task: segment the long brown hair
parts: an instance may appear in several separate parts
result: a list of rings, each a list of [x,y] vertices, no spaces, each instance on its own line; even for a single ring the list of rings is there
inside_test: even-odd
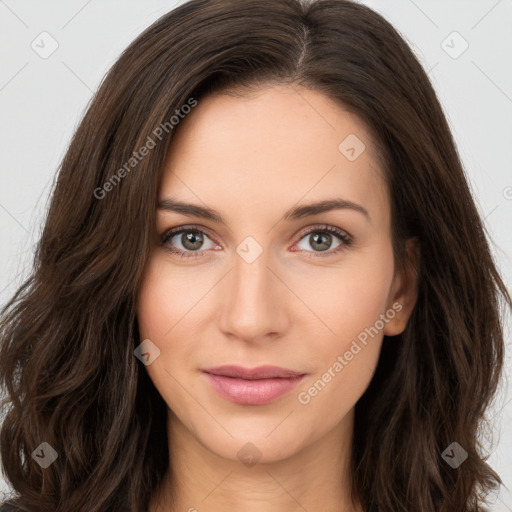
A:
[[[299,84],[326,94],[360,117],[374,136],[392,199],[393,245],[398,268],[403,268],[405,239],[417,237],[421,248],[418,299],[405,332],[396,338],[385,338],[376,374],[356,407],[352,469],[354,490],[367,512],[479,511],[482,497],[501,482],[481,453],[479,428],[500,380],[504,347],[500,306],[512,303],[491,256],[484,228],[471,195],[457,150],[439,102],[424,70],[400,35],[382,16],[365,6],[346,0],[247,0],[191,0],[158,19],[126,49],[104,79],[75,134],[60,167],[32,272],[1,312],[0,379],[7,393],[0,437],[3,469],[15,492],[14,503],[22,510],[68,512],[145,511],[152,493],[168,468],[166,406],[133,351],[140,342],[136,314],[136,296],[153,238],[158,187],[167,150],[182,117],[209,92],[272,83]],[[31,455],[44,441],[54,449],[58,457],[44,470]],[[441,455],[455,441],[469,456],[456,470]]]

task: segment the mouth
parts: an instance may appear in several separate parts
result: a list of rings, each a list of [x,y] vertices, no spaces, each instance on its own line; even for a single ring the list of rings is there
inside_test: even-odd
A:
[[[273,366],[262,366],[255,368],[246,368],[238,366],[231,365],[204,369],[202,371],[211,386],[220,396],[234,403],[246,405],[262,405],[272,402],[290,391],[303,380],[307,374],[287,369]]]

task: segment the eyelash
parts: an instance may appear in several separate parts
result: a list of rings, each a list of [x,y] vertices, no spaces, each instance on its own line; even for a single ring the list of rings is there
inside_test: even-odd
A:
[[[310,251],[298,250],[297,252],[314,253],[306,257],[328,257],[343,251],[353,243],[352,237],[342,230],[333,226],[323,224],[315,226],[304,232],[300,233],[299,242],[307,236],[313,233],[328,233],[336,235],[342,243],[335,250],[321,251]],[[212,239],[204,229],[196,225],[191,225],[170,229],[161,235],[161,244],[165,250],[182,258],[192,258],[201,257],[208,250],[198,251],[184,251],[177,249],[170,245],[165,244],[176,235],[186,232],[199,232],[208,236],[208,238]]]

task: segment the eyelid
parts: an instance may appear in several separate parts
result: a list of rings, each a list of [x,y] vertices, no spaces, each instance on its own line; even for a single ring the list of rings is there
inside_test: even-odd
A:
[[[200,232],[204,232],[206,234],[216,243],[220,245],[210,233],[209,229],[203,226],[191,224],[192,225],[186,224],[188,225],[183,225],[173,228],[166,230],[160,237],[162,243],[164,243],[177,234],[183,231],[191,230],[190,231],[196,230]]]
[[[333,225],[324,223],[320,223],[318,224],[314,224],[301,229],[293,236],[299,238],[299,242],[303,237],[303,236],[312,233],[310,232],[323,231],[327,231],[334,234],[338,234],[338,236],[344,235],[348,239],[354,239],[350,233],[343,229]]]

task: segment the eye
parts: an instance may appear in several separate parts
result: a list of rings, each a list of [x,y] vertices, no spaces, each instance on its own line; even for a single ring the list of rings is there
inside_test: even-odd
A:
[[[171,253],[183,258],[193,258],[203,256],[210,249],[220,250],[220,247],[198,226],[183,226],[183,227],[172,229],[168,231],[161,236],[161,243],[164,248]],[[299,246],[299,251],[292,249],[294,251],[306,253],[308,257],[322,257],[331,256],[340,252],[352,244],[353,240],[349,234],[342,230],[336,227],[327,225],[322,225],[308,228],[300,234],[301,236],[299,243],[308,245],[315,250],[311,251]],[[337,238],[338,244],[333,248],[329,249],[331,245]],[[205,241],[209,240],[210,244],[204,247]]]
[[[213,243],[213,242],[203,230],[194,226],[189,227],[184,227],[167,231],[162,237],[162,244],[166,250],[183,258],[198,257],[202,256],[205,251],[203,250],[199,250],[203,245],[206,239]],[[176,249],[175,244],[182,245]],[[212,247],[205,247],[207,249]]]
[[[305,234],[303,232],[300,242],[311,247],[316,250],[310,251],[299,246],[302,252],[310,253],[306,257],[325,257],[337,254],[345,249],[352,244],[353,240],[349,234],[337,227],[326,225],[309,228]],[[337,239],[339,243],[332,249],[328,250],[335,239]]]

